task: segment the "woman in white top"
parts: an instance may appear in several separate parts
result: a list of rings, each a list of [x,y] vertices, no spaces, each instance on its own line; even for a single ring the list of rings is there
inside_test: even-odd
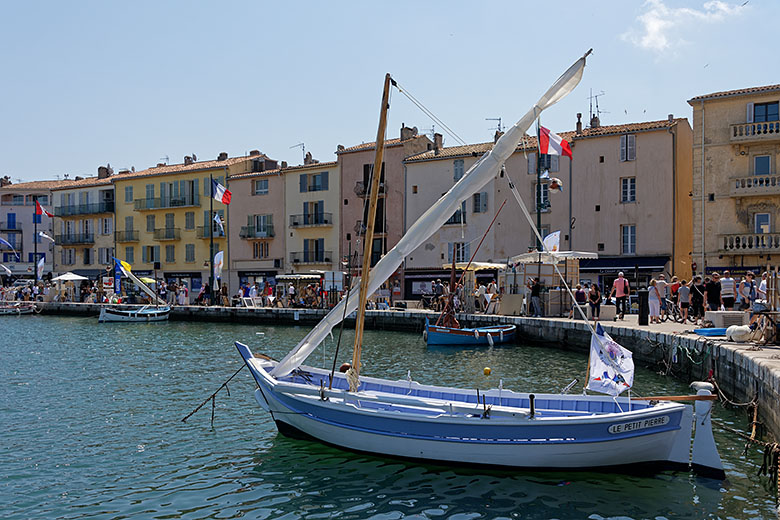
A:
[[[649,313],[650,323],[660,323],[660,308],[661,296],[657,286],[657,280],[652,279],[648,288],[649,294],[648,303],[649,301]]]

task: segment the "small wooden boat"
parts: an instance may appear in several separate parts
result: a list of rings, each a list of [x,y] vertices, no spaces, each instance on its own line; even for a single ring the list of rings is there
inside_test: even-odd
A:
[[[167,321],[170,313],[171,308],[167,305],[161,306],[153,306],[149,305],[141,306],[133,306],[118,305],[114,306],[102,306],[99,317],[99,323],[110,322],[144,323],[151,322]]]
[[[423,332],[423,337],[428,345],[488,345],[510,343],[515,342],[516,332],[516,325],[500,325],[471,328],[459,328],[447,327],[436,325],[431,325],[426,317],[425,329]]]
[[[0,315],[13,315],[32,314],[35,310],[35,302],[4,302],[0,307]]]

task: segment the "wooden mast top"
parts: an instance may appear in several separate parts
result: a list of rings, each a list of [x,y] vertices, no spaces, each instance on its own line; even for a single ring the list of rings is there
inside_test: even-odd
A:
[[[364,237],[364,250],[360,282],[359,302],[358,304],[352,365],[355,375],[359,375],[366,302],[367,298],[369,272],[371,264],[371,258],[378,197],[381,178],[385,136],[387,123],[387,113],[389,106],[389,93],[392,80],[389,72],[385,77],[380,115],[376,141],[376,151],[369,194],[369,203],[366,226]]]

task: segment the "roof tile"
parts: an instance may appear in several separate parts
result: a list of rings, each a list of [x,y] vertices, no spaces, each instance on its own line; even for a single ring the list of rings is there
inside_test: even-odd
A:
[[[689,100],[688,103],[690,104],[696,101],[700,101],[720,98],[740,96],[780,91],[780,84],[773,85],[769,85],[732,90],[718,92],[697,96]]]

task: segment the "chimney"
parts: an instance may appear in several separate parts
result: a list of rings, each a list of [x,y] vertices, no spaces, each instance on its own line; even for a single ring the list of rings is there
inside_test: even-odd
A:
[[[576,130],[576,134],[578,135],[582,134],[582,120],[581,122],[582,114],[577,112],[576,117],[577,115]]]
[[[193,162],[193,160],[191,156],[184,156],[184,165],[191,165]]]
[[[401,141],[404,141],[412,138],[418,135],[418,131],[417,127],[406,127],[402,122],[402,125],[400,133],[400,137]]]
[[[259,156],[261,155],[261,152],[258,150],[251,150],[249,153],[249,155],[250,157]]]
[[[308,165],[313,164],[313,160],[311,152],[306,152],[305,157],[304,155],[304,160],[303,164],[306,165]]]
[[[222,161],[227,160],[228,156],[227,152],[220,152],[217,158],[218,161]]]
[[[85,179],[81,176],[75,176],[74,179],[75,181],[79,181]]]
[[[284,169],[288,167],[288,165],[287,161],[282,161],[281,164],[281,168]]]
[[[166,163],[162,162],[161,163],[157,163],[156,167],[162,167],[166,166]]]
[[[434,154],[438,155],[443,147],[443,138],[442,134],[438,133],[434,133],[434,142],[433,146]]]
[[[0,179],[0,187],[1,187],[13,184],[12,183],[10,176],[7,175],[1,178]]]
[[[497,130],[494,135],[494,143],[496,143],[499,139],[499,138],[505,133]]]
[[[103,179],[108,178],[111,174],[110,170],[108,166],[102,166],[98,167],[98,179]]]
[[[340,144],[338,145],[337,146],[337,153],[345,150],[345,149],[344,145]]]
[[[600,121],[598,116],[597,115],[593,115],[590,122],[590,127],[593,128],[599,128],[600,126]]]
[[[674,121],[674,117],[672,113],[668,114],[668,119],[669,123],[673,123]]]

